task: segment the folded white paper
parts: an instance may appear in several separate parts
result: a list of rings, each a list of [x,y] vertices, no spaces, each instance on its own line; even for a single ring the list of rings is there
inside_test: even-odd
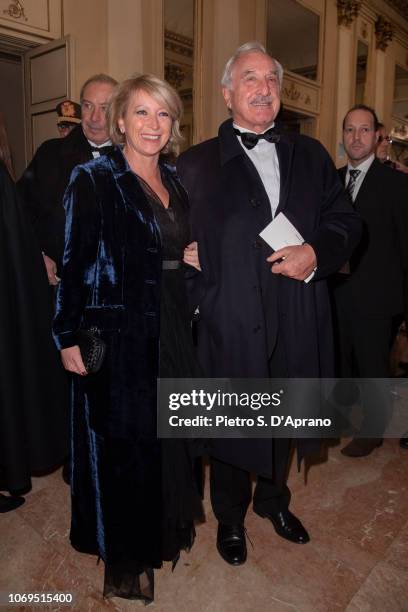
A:
[[[295,227],[281,211],[264,229],[259,235],[269,244],[274,251],[276,251],[286,246],[300,245],[304,243],[304,240],[302,236]]]
[[[276,251],[287,246],[301,245],[305,242],[301,234],[296,228],[281,211],[260,233],[260,237],[264,239],[271,248]],[[313,272],[303,281],[307,283],[313,278],[315,272]]]

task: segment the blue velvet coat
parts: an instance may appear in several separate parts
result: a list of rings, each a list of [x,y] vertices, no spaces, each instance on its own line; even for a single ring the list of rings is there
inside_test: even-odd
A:
[[[120,149],[116,148],[113,153],[79,166],[74,170],[65,197],[66,221],[65,250],[54,325],[54,336],[59,349],[76,345],[76,333],[79,328],[97,327],[107,344],[107,354],[101,370],[96,374],[85,377],[74,376],[72,403],[72,505],[71,543],[79,550],[98,554],[106,561],[131,560],[143,566],[158,567],[161,561],[160,547],[161,493],[160,445],[156,438],[156,384],[159,362],[161,251],[160,232],[152,210],[136,177],[129,167]],[[161,170],[180,193],[180,188],[170,167],[162,165]]]

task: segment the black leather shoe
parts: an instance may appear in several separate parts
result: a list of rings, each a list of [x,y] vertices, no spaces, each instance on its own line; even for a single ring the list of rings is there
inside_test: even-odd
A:
[[[350,457],[359,457],[368,456],[375,448],[380,447],[383,443],[383,438],[353,438],[340,452],[344,455]]]
[[[13,510],[17,508],[22,505],[25,501],[24,497],[12,496],[5,496],[2,494],[0,494],[0,513],[5,513]]]
[[[306,530],[298,518],[293,515],[288,509],[273,513],[266,513],[254,509],[255,513],[264,518],[268,518],[272,523],[277,534],[286,539],[295,543],[302,544],[309,542],[310,538]]]
[[[406,449],[408,449],[408,431],[400,440],[400,447]]]
[[[241,565],[246,562],[247,552],[245,536],[245,528],[241,525],[232,525],[232,526],[219,523],[218,525],[217,538],[217,549],[222,558],[228,563],[235,566]]]

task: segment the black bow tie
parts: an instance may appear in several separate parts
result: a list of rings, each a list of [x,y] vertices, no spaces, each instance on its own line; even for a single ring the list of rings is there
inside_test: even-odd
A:
[[[236,135],[241,137],[242,144],[248,149],[254,148],[260,139],[264,139],[270,143],[278,143],[280,139],[280,135],[276,131],[274,127],[272,127],[262,134],[258,134],[250,132],[241,132],[237,129],[234,128],[234,132]]]
[[[99,147],[91,145],[91,151],[94,152],[99,152],[100,155],[105,155],[109,153],[113,150],[113,146],[111,145],[107,145]]]

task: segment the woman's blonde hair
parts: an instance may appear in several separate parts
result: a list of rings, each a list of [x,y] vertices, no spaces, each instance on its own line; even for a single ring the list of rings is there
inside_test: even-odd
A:
[[[115,144],[124,144],[126,140],[125,135],[121,133],[118,123],[119,119],[122,119],[126,113],[130,98],[135,92],[142,91],[150,95],[168,111],[172,121],[172,125],[170,139],[161,153],[177,155],[179,151],[179,146],[183,139],[180,130],[180,121],[183,110],[183,106],[180,97],[173,87],[163,80],[151,74],[143,74],[143,75],[132,77],[120,83],[114,92],[111,98],[107,118],[111,140]]]

